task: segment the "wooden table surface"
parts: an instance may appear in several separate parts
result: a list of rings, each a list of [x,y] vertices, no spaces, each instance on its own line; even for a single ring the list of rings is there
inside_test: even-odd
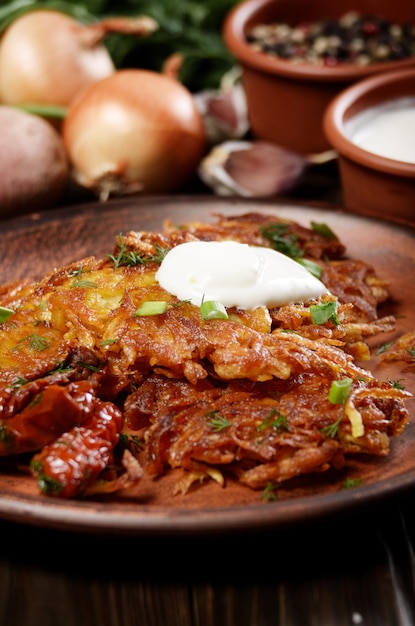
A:
[[[415,622],[414,581],[414,546],[415,536],[413,492],[379,506],[296,528],[273,531],[194,537],[131,537],[79,534],[1,523],[0,574],[0,623],[9,626],[316,626],[412,626]]]
[[[129,536],[59,531],[23,523],[0,522],[0,625],[5,626],[379,626],[411,626],[415,624],[415,490],[409,490],[367,506],[289,528],[184,536]],[[339,201],[338,188],[328,182],[327,176],[337,184],[333,169],[317,173],[296,190],[294,196],[312,200]]]

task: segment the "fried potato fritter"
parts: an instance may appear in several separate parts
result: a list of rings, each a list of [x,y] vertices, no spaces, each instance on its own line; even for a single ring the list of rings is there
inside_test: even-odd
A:
[[[210,477],[225,485],[224,473],[249,488],[258,489],[302,475],[343,467],[349,454],[389,455],[391,437],[400,435],[409,419],[404,401],[412,394],[379,380],[355,362],[370,358],[367,337],[394,329],[394,316],[379,317],[378,308],[388,297],[387,285],[365,262],[346,258],[345,247],[329,229],[308,228],[277,217],[250,213],[235,217],[217,216],[212,224],[193,223],[178,227],[166,222],[161,233],[131,231],[116,238],[114,250],[104,258],[89,257],[52,271],[40,281],[18,283],[0,288],[0,305],[15,311],[0,327],[0,456],[11,458],[32,453],[31,470],[43,494],[65,498],[112,492],[139,483],[144,473],[159,478],[172,468],[184,472],[176,490],[187,491],[195,478]],[[156,273],[164,254],[177,244],[195,240],[210,241],[227,239],[275,248],[320,270],[320,278],[331,293],[318,300],[268,309],[264,305],[248,311],[234,307],[228,309],[229,319],[204,320],[199,308],[166,292],[156,280]],[[310,306],[335,303],[337,316],[316,324]],[[149,300],[166,302],[165,311],[157,315],[139,316],[136,310]],[[349,393],[343,402],[329,400],[332,384],[345,380],[350,382]],[[135,454],[128,438],[136,433],[144,440],[140,455]]]

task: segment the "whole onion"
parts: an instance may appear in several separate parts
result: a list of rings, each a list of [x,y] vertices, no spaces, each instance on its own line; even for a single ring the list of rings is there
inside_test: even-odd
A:
[[[151,34],[159,25],[151,18],[146,16],[135,18],[109,18],[86,25],[61,12],[50,9],[34,9],[16,18],[5,31],[0,40],[0,101],[4,104],[44,104],[56,106],[67,106],[77,93],[91,83],[111,75],[116,71],[113,62],[102,42],[108,33],[118,33],[141,36]]]
[[[13,216],[24,213],[51,208],[58,203],[65,189],[68,178],[68,163],[62,139],[58,132],[46,121],[39,117],[8,106],[0,106],[0,169],[1,173],[0,182],[0,217]]]
[[[65,147],[72,166],[72,176],[81,186],[92,189],[103,201],[111,195],[121,195],[139,192],[146,193],[164,193],[180,189],[194,174],[206,147],[206,138],[203,119],[189,90],[176,80],[155,71],[131,69],[119,71],[109,77],[88,86],[70,106],[62,130]]]

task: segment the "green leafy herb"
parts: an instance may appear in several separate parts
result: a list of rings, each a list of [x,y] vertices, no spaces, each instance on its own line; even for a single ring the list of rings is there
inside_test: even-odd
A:
[[[223,417],[219,412],[215,411],[210,411],[205,417],[207,418],[209,425],[215,432],[219,432],[224,429],[232,425],[232,422]]]
[[[8,430],[6,425],[2,424],[1,426],[0,424],[0,440],[3,444],[6,449],[11,450],[12,450],[15,444],[15,439],[16,439],[15,435]]]
[[[337,436],[340,424],[343,419],[344,415],[343,416],[343,412],[340,417],[333,423],[325,426],[321,429],[321,433],[325,436],[329,438],[333,439]]]
[[[404,388],[406,387],[402,384],[401,383],[400,379],[398,379],[394,381],[390,379],[388,379],[389,384],[394,388],[402,390],[406,389]]]
[[[62,363],[57,364],[57,366],[53,369],[44,374],[44,376],[53,376],[57,374],[73,371],[73,367],[66,366],[63,361]],[[18,377],[12,382],[11,387],[17,389],[31,381],[23,377]]]
[[[329,321],[335,325],[339,325],[339,320],[337,314],[337,301],[330,301],[317,305],[311,305],[310,308],[311,319],[314,324],[322,325]]]
[[[376,351],[376,355],[379,355],[386,351],[393,345],[393,341],[386,343],[379,345]]]
[[[169,250],[168,246],[163,248],[160,244],[156,244],[155,249],[156,251],[154,255],[144,255],[132,250],[128,250],[126,245],[119,239],[119,251],[117,255],[107,255],[113,261],[115,270],[122,266],[127,266],[146,265],[149,263],[161,263]]]
[[[135,454],[135,455],[139,453],[143,446],[143,442],[140,438],[135,435],[130,434],[121,432],[119,439],[119,446],[123,449],[128,449],[131,453]]]
[[[84,368],[90,371],[95,372],[99,372],[101,368],[100,367],[99,365],[96,365],[88,363],[82,361],[78,361],[77,363],[79,367]]]
[[[270,241],[274,249],[288,256],[297,260],[302,257],[304,253],[297,244],[298,238],[296,234],[289,232],[289,224],[285,222],[278,222],[261,228],[261,235]]]
[[[58,363],[54,369],[47,372],[46,376],[51,376],[55,374],[69,372],[73,370],[73,367],[68,366],[63,362],[59,363]]]
[[[32,461],[31,465],[33,472],[37,475],[38,479],[38,486],[41,493],[48,495],[57,494],[61,493],[63,489],[63,485],[57,480],[47,475],[43,471],[43,463],[36,461]]]
[[[363,484],[363,478],[359,477],[359,478],[354,479],[347,477],[349,478],[346,478],[343,484],[343,489],[348,489],[355,488]]]
[[[43,393],[38,393],[29,404],[28,406],[30,407],[34,407],[42,403]]]
[[[102,346],[113,345],[113,344],[118,342],[120,340],[117,338],[109,338],[105,340],[104,340],[97,345]]]
[[[267,501],[269,502],[278,500],[278,496],[276,492],[277,488],[278,490],[278,485],[276,485],[271,482],[269,482],[264,489],[261,495],[261,500]]]
[[[269,427],[273,429],[278,432],[288,431],[288,423],[287,419],[284,415],[280,413],[275,417],[277,410],[272,408],[270,415],[262,421],[260,425],[257,428],[257,430],[262,430]]]
[[[78,278],[84,274],[87,273],[88,273],[92,270],[87,270],[83,269],[83,265],[81,264],[78,268],[69,272],[68,277],[71,277]]]
[[[22,386],[28,382],[29,382],[28,379],[26,379],[22,377],[17,377],[13,382],[11,386],[13,387],[11,388],[17,389]]]
[[[50,346],[50,341],[46,338],[38,335],[34,333],[30,335],[19,340],[18,344],[15,346],[14,350],[18,350],[20,345],[25,342],[28,342],[30,349],[38,351],[42,351],[46,349]]]
[[[235,66],[234,56],[227,50],[222,37],[222,25],[227,12],[240,0],[187,0],[183,2],[171,0],[117,0],[117,14],[141,15],[145,14],[155,18],[160,28],[149,37],[129,37],[114,35],[106,37],[106,45],[117,67],[132,67],[136,66],[160,71],[166,59],[175,53],[182,54],[183,62],[179,72],[179,80],[193,92],[206,88],[218,87],[224,74]],[[111,0],[100,0],[105,10],[111,7]],[[89,0],[87,6],[91,9]]]
[[[319,279],[320,279],[322,272],[322,266],[310,260],[303,258],[294,258],[294,260],[298,262],[300,264],[306,269],[314,276]]]
[[[80,288],[92,288],[97,287],[97,283],[81,278],[85,273],[88,273],[92,270],[84,270],[82,264],[81,264],[78,269],[72,271],[69,275],[69,277],[73,277],[76,279],[71,283],[70,287],[73,288],[79,287]]]
[[[312,221],[311,222],[311,226],[314,231],[326,239],[332,240],[330,239],[338,240],[337,236],[326,223],[319,223]]]

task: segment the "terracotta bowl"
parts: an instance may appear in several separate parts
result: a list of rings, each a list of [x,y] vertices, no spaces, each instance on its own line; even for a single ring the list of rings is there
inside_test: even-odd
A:
[[[361,0],[357,3],[349,0],[260,0],[245,0],[233,8],[224,20],[223,35],[225,44],[236,59],[242,70],[242,79],[246,93],[250,122],[253,135],[259,138],[268,140],[303,154],[319,153],[328,149],[329,145],[322,126],[323,114],[330,101],[341,91],[352,83],[372,75],[376,75],[388,70],[415,66],[415,58],[374,64],[365,67],[349,64],[333,67],[321,67],[304,63],[298,64],[278,59],[267,54],[253,49],[246,41],[246,34],[254,25],[275,22],[285,22],[295,25],[303,21],[312,21],[329,18],[337,19],[349,11],[356,10],[362,15],[376,15],[395,23],[414,22],[415,18],[413,0]]]
[[[382,156],[361,147],[355,143],[352,130],[354,117],[370,108],[385,105],[401,98],[415,98],[415,68],[380,74],[363,80],[347,88],[332,100],[326,110],[323,121],[324,129],[329,143],[338,153],[339,168],[342,187],[344,207],[352,212],[374,216],[405,224],[415,225],[415,164]],[[414,133],[414,129],[408,129],[408,133]]]

